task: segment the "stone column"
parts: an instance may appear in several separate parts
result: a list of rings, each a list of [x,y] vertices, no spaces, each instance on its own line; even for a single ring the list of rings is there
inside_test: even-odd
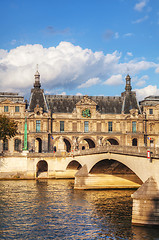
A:
[[[155,226],[159,225],[159,189],[156,180],[152,177],[151,177],[133,194],[132,195],[133,200],[132,219],[132,224],[135,225],[151,225]]]

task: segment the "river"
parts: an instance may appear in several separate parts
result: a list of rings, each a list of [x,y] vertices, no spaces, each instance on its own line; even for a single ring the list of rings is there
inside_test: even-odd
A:
[[[0,239],[37,239],[41,240],[48,239],[67,239],[71,240],[78,239],[101,239],[116,240],[120,239],[137,240],[159,240],[159,229],[131,226],[131,212],[132,202],[131,195],[135,190],[92,190],[82,191],[73,189],[74,180],[43,180],[39,181],[29,180],[18,180],[16,181],[0,181]]]

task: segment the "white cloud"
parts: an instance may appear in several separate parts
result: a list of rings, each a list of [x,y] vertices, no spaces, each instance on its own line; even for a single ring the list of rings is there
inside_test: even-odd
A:
[[[148,96],[155,95],[159,95],[159,88],[158,90],[156,85],[154,86],[150,85],[146,87],[141,89],[135,89],[137,96],[138,100],[141,100]]]
[[[141,80],[137,82],[136,85],[136,86],[140,87],[144,85],[145,85],[146,81],[145,80]]]
[[[130,74],[133,75],[151,68],[158,68],[156,71],[159,71],[159,65],[158,65],[153,62],[133,60],[128,62],[121,62],[121,53],[115,51],[112,53],[94,52],[89,49],[83,49],[79,46],[76,46],[68,42],[62,42],[56,47],[45,48],[40,44],[20,46],[11,50],[8,52],[2,49],[0,51],[0,77],[1,91],[19,91],[17,92],[29,91],[34,82],[34,74],[36,70],[36,64],[39,64],[39,71],[41,76],[42,88],[50,92],[55,92],[55,88],[61,88],[61,91],[65,91],[68,89],[74,89],[85,84],[89,87],[93,84],[99,83],[99,78],[102,82],[105,79],[109,79],[111,75],[115,75],[118,80],[117,83],[122,82],[119,76],[127,74],[128,68]],[[115,82],[112,78],[112,83]],[[107,80],[107,85],[110,80]]]
[[[130,37],[134,35],[133,33],[126,33],[122,36],[126,37]]]
[[[127,55],[132,57],[133,56],[132,52],[127,52]]]
[[[140,2],[136,4],[134,8],[135,10],[140,12],[144,9],[148,2],[148,0],[141,0]]]
[[[76,96],[83,96],[83,94],[81,93],[76,93]]]
[[[66,95],[66,92],[62,92],[57,95]]]
[[[136,83],[136,86],[140,87],[146,84],[146,80],[150,79],[149,78],[149,76],[147,75],[146,75],[142,76],[142,77],[138,79],[138,78],[135,79]]]
[[[100,83],[101,82],[99,78],[92,78],[90,79],[84,83],[77,87],[80,88],[87,88]]]
[[[132,22],[133,24],[137,24],[145,21],[149,18],[147,14],[146,16],[145,16],[142,18],[140,18]]]
[[[123,80],[122,75],[120,74],[116,75],[114,75],[112,76],[103,83],[103,84],[108,85],[119,85],[124,83]]]

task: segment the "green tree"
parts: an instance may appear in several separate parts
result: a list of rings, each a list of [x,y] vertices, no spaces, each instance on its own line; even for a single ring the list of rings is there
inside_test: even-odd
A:
[[[14,120],[12,120],[8,117],[5,115],[0,115],[0,139],[4,141],[6,138],[10,138],[14,137],[17,133],[17,125]]]

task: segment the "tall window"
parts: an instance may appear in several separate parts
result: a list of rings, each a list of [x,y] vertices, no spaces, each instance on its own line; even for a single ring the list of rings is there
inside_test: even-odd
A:
[[[4,112],[8,112],[8,106],[4,106]]]
[[[153,114],[153,109],[149,109],[149,114]]]
[[[89,132],[89,123],[90,122],[86,121],[84,123],[84,132]]]
[[[15,112],[19,112],[19,106],[15,106]]]
[[[136,122],[134,120],[132,123],[132,132],[135,133],[136,131]]]
[[[64,121],[60,121],[60,132],[64,132]]]
[[[8,151],[8,139],[5,139],[3,142],[3,151]]]
[[[113,130],[112,122],[108,122],[108,132],[112,132]]]
[[[14,150],[16,151],[20,151],[21,140],[19,139],[15,139],[14,146]]]
[[[36,120],[36,132],[40,132],[41,130],[41,121],[40,120]]]

